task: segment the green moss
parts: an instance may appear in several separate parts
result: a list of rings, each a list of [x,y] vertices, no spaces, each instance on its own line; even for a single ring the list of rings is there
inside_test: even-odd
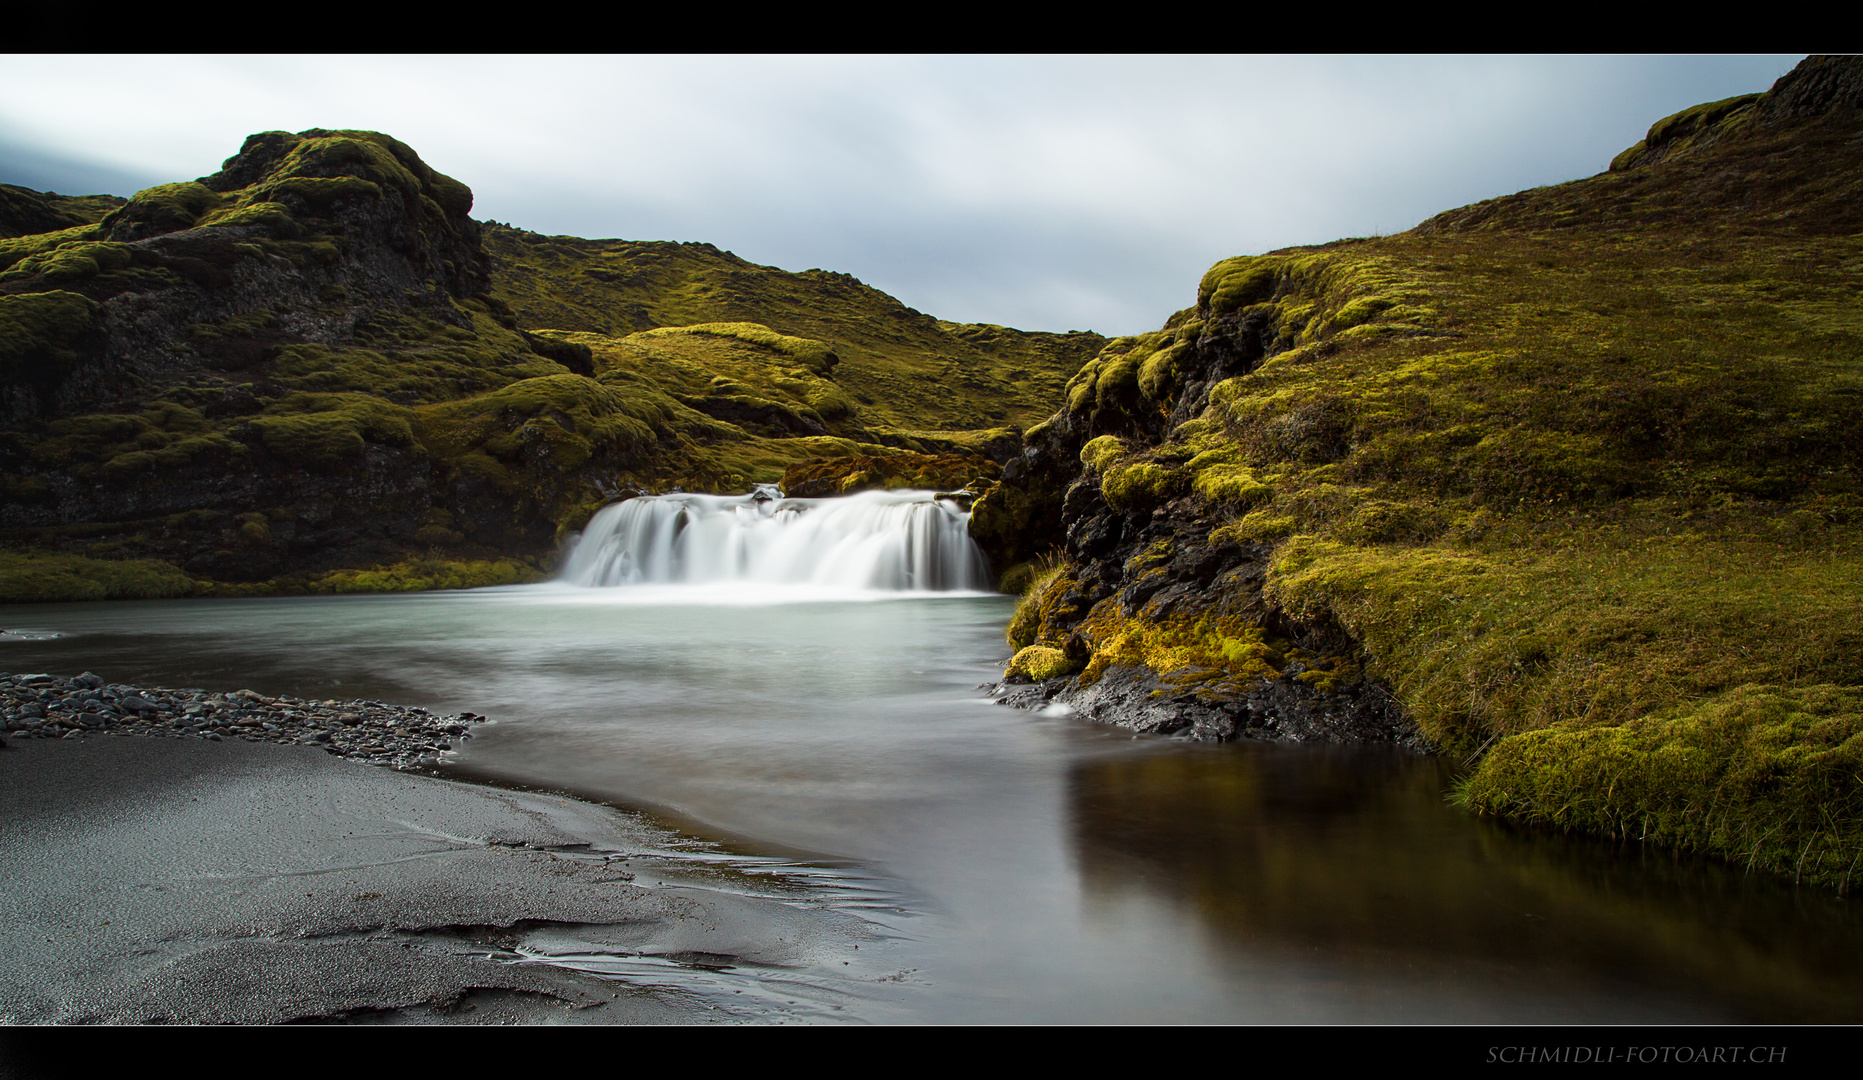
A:
[[[265,446],[290,464],[326,472],[344,471],[360,463],[365,451],[365,441],[355,419],[343,413],[336,413],[256,418],[253,422],[260,432]]]
[[[1061,649],[1037,645],[1018,650],[1005,670],[1005,678],[1020,675],[1038,682],[1075,673],[1083,666],[1078,662],[1069,660]]]
[[[0,602],[15,603],[83,601],[109,599],[148,599],[186,596],[194,591],[194,584],[183,572],[168,564],[150,560],[103,560],[76,555],[0,550]]]
[[[114,233],[131,232],[130,240],[192,228],[199,219],[222,205],[223,196],[200,183],[190,181],[160,185],[140,191],[124,206],[112,212],[101,224]]]
[[[1092,654],[1080,676],[1083,686],[1098,681],[1111,667],[1141,666],[1163,677],[1167,686],[1214,696],[1235,696],[1254,683],[1278,677],[1285,658],[1286,643],[1272,640],[1242,613],[1215,609],[1155,617],[1143,611],[1133,615],[1123,614],[1115,600],[1098,603],[1085,621],[1085,632],[1093,641]]]
[[[777,337],[817,343],[820,348],[790,356],[745,337],[685,333],[635,340],[636,350],[610,349],[610,363],[643,372],[669,393],[704,393],[662,360],[689,359],[711,375],[728,375],[773,401],[792,397],[786,389],[747,377],[736,361],[708,359],[706,351],[764,358],[744,368],[784,366],[819,384],[795,401],[814,409],[837,435],[869,441],[866,435],[883,429],[957,432],[1034,424],[1052,412],[1063,384],[1106,341],[1096,333],[1037,334],[992,325],[941,323],[846,275],[815,271],[793,273],[754,265],[708,245],[544,237],[493,225],[486,228],[487,247],[499,262],[496,291],[525,328],[587,333],[620,342],[641,331],[721,324],[756,324]],[[822,362],[830,353],[839,359],[830,372]]]
[[[103,272],[127,268],[131,262],[131,251],[127,244],[96,241],[76,241],[62,244],[55,248],[30,255],[16,262],[10,270],[0,274],[0,281],[40,276],[45,284],[61,286],[75,284]]]
[[[1847,889],[1863,856],[1863,688],[1822,684],[1795,687],[1749,684],[1616,725],[1582,728],[1561,725],[1502,739],[1458,790],[1458,798],[1472,809],[1566,829],[1659,843],[1709,853],[1809,882]]]
[[[1109,506],[1121,510],[1137,507],[1154,506],[1183,493],[1190,486],[1187,471],[1152,461],[1138,461],[1113,467],[1102,477],[1102,492]]]
[[[1102,435],[1084,443],[1079,453],[1079,460],[1092,471],[1103,473],[1113,466],[1130,451],[1126,441],[1112,435]]]
[[[378,568],[336,571],[292,586],[292,590],[313,593],[385,593],[474,588],[531,583],[542,580],[546,575],[535,566],[512,559],[486,560],[448,560],[437,558],[420,558]]]
[[[677,404],[664,396],[636,389],[629,392],[578,375],[556,375],[524,380],[488,394],[418,410],[415,421],[420,441],[436,456],[482,475],[494,476],[503,469],[493,469],[471,455],[482,455],[507,465],[518,464],[530,469],[574,470],[600,453],[616,464],[640,463],[640,455],[657,443],[657,431],[667,429],[676,418]]]
[[[704,323],[681,327],[669,327],[646,331],[641,337],[649,340],[681,335],[701,335],[734,339],[771,349],[817,375],[827,376],[839,361],[832,349],[823,342],[780,334],[761,324],[746,322]]]
[[[0,295],[0,383],[57,386],[79,362],[79,348],[98,318],[101,307],[87,298],[71,292],[55,291],[23,295]]]
[[[255,189],[252,197],[263,203],[284,206],[278,200],[285,198],[301,200],[317,211],[324,212],[339,202],[362,201],[374,201],[382,196],[381,186],[368,180],[352,176],[324,177],[300,176],[288,176],[267,183]]]
[[[1212,464],[1200,470],[1196,468],[1197,459],[1193,459],[1190,470],[1193,474],[1192,489],[1197,496],[1209,502],[1238,507],[1249,507],[1273,497],[1273,489],[1261,483],[1248,466],[1236,464]]]
[[[964,454],[927,455],[901,451],[883,455],[839,455],[832,458],[800,462],[785,470],[781,483],[783,492],[792,497],[818,497],[869,490],[906,488],[956,491],[974,483],[980,486],[997,478],[1002,468],[990,459]]]
[[[64,245],[94,241],[104,234],[99,225],[85,224],[51,232],[4,239],[0,239],[0,270],[5,270],[30,257],[52,251]]]
[[[1433,742],[1468,753],[1486,740],[1565,722],[1614,724],[1749,683],[1863,682],[1863,635],[1849,614],[1863,585],[1863,568],[1848,548],[1796,550],[1735,535],[1682,537],[1621,527],[1596,528],[1581,521],[1556,530],[1497,524],[1475,549],[1356,547],[1305,535],[1284,542],[1270,571],[1269,595],[1299,617],[1326,613],[1342,622],[1364,646]]]
[[[1373,499],[1359,504],[1338,526],[1337,534],[1342,538],[1355,543],[1421,542],[1433,539],[1444,531],[1448,523],[1448,514],[1436,508],[1410,503]]]
[[[409,410],[363,394],[320,394],[296,393],[268,407],[265,414],[251,419],[268,449],[293,465],[328,472],[343,472],[359,464],[365,452],[365,441],[406,448],[414,442]]]
[[[1277,276],[1285,267],[1287,260],[1275,257],[1236,257],[1219,262],[1206,273],[1198,287],[1198,307],[1214,314],[1226,314],[1265,300],[1273,293]]]
[[[1040,636],[1045,606],[1049,606],[1067,586],[1059,563],[1051,561],[1049,565],[1025,564],[1033,566],[1034,570],[1022,594],[1022,598],[1005,630],[1006,641],[1019,650],[1034,645]]]
[[[1696,835],[1649,807],[1709,782],[1658,771],[1661,746],[1685,746],[1706,777],[1734,776],[1757,751],[1739,739],[1706,734],[1710,704],[1758,687],[1795,700],[1863,685],[1863,636],[1851,627],[1863,583],[1863,408],[1863,320],[1854,301],[1863,246],[1855,146],[1837,123],[1782,121],[1749,97],[1689,109],[1654,126],[1632,168],[1451,211],[1406,234],[1223,261],[1203,278],[1196,308],[1174,315],[1158,333],[1113,341],[1067,385],[1068,430],[1125,439],[1088,440],[1080,459],[1115,508],[1135,509],[1188,489],[1210,522],[1209,543],[1271,550],[1264,602],[1306,625],[1340,625],[1362,648],[1358,661],[1300,657],[1295,679],[1324,690],[1349,684],[1357,661],[1391,690],[1433,743],[1463,755],[1509,747],[1511,796],[1484,795],[1494,812],[1655,839],[1818,877],[1856,854],[1810,824],[1822,795],[1727,795],[1726,821]],[[1108,601],[1081,612],[1081,594],[1064,585],[1027,601],[1017,616],[1018,645],[1055,646],[1073,632],[1092,633],[1097,651],[1084,680],[1124,663],[1183,673],[1216,670],[1220,636]],[[1267,354],[1248,371],[1212,386],[1205,409],[1159,442],[1144,420],[1180,409],[1182,371],[1218,371],[1259,342]],[[1244,618],[1246,591],[1219,578],[1204,606]],[[1609,778],[1648,765],[1634,799],[1612,801]],[[1160,572],[1148,552],[1127,552],[1126,582]],[[1762,844],[1739,821],[1779,825]]]
[[[272,236],[281,239],[293,239],[302,232],[302,227],[291,217],[287,208],[281,203],[273,201],[243,202],[210,212],[197,222],[200,227],[216,226],[262,229]]]

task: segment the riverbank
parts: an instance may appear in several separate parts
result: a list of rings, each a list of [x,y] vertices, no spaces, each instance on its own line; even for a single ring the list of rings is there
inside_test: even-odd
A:
[[[221,692],[193,689],[143,688],[108,682],[89,671],[67,678],[46,673],[0,674],[0,718],[10,739],[77,739],[87,734],[111,734],[221,741],[234,737],[245,741],[319,746],[330,754],[405,768],[434,766],[460,742],[472,738],[470,726],[487,718],[471,712],[437,716],[420,707],[398,706],[371,700],[309,700],[288,696],[266,696],[249,689]]]
[[[877,960],[871,927],[854,916],[774,895],[769,875],[754,880],[722,859],[695,859],[690,844],[638,816],[560,796],[513,791],[360,766],[363,760],[411,768],[420,760],[405,749],[378,753],[294,733],[278,721],[296,711],[307,726],[327,705],[229,693],[212,726],[183,738],[181,693],[143,690],[132,696],[178,704],[143,713],[118,692],[119,720],[95,728],[63,726],[68,709],[48,708],[66,734],[50,739],[14,733],[0,760],[0,877],[7,881],[11,919],[0,986],[0,1023],[603,1023],[704,1023],[792,1016],[818,1004],[810,983],[869,976],[857,945]],[[349,701],[360,720],[332,740],[378,733],[386,723],[460,726],[463,718]],[[782,981],[786,1004],[765,992],[772,974]]]

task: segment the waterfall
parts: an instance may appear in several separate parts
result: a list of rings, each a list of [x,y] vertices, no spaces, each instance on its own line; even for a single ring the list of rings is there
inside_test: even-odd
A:
[[[811,585],[833,590],[912,591],[989,591],[993,585],[987,561],[968,534],[968,513],[928,491],[870,491],[837,498],[782,498],[769,486],[743,496],[676,494],[639,497],[603,508],[592,519],[568,555],[558,581],[588,587],[643,585],[752,583],[770,585]]]

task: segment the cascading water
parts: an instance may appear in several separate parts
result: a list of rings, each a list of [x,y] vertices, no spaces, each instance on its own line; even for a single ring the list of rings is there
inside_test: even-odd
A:
[[[559,581],[587,587],[664,584],[729,584],[807,585],[840,590],[909,591],[989,591],[993,585],[987,560],[968,535],[968,513],[929,491],[869,491],[839,498],[789,499],[766,487],[744,496],[677,494],[639,497],[604,508],[594,516],[569,555]]]

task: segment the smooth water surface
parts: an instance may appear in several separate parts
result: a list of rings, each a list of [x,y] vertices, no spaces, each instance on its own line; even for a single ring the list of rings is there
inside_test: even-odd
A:
[[[1446,762],[1387,750],[1261,745],[1198,746],[991,704],[980,689],[1007,659],[1001,631],[1013,602],[996,596],[801,592],[780,587],[720,584],[704,588],[581,589],[552,585],[399,596],[111,603],[0,608],[0,670],[95,671],[116,682],[390,700],[493,717],[447,768],[452,773],[566,791],[655,811],[674,826],[752,854],[851,862],[892,897],[869,915],[891,935],[886,980],[873,980],[868,1018],[982,1022],[1863,1021],[1862,922],[1850,902],[1699,860],[1507,829],[1468,818],[1445,804]],[[706,972],[704,991],[727,997],[735,974]]]

